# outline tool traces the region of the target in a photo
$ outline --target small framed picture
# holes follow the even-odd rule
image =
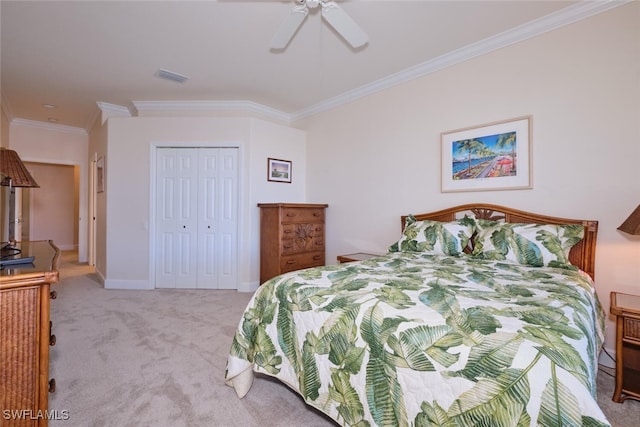
[[[441,133],[442,155],[442,163],[441,192],[497,190],[532,189],[532,144],[531,115],[507,120]]]
[[[291,183],[292,171],[292,163],[291,161],[272,158],[268,158],[268,181]]]

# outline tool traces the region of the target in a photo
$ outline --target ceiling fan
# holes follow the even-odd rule
[[[309,9],[314,9],[319,6],[321,7],[322,16],[352,47],[357,48],[365,45],[368,41],[368,36],[353,20],[335,1],[323,0],[293,0],[300,5],[293,8],[271,41],[271,49],[284,49],[289,43],[309,13]]]

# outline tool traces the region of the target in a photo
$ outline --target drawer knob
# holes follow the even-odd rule
[[[50,393],[54,393],[56,390],[56,383],[55,379],[51,379],[49,382],[49,386],[48,390]]]
[[[285,215],[288,217],[294,217],[297,215],[294,213],[289,212]]]
[[[286,264],[291,265],[296,264],[296,261],[292,260],[290,260],[286,262],[288,263]]]
[[[317,260],[321,259],[321,256],[320,255],[316,255],[312,258],[315,260]]]
[[[315,212],[312,214],[316,217],[319,217],[320,215],[320,213],[319,212]]]
[[[290,245],[284,245],[284,248],[286,249],[290,249],[294,246]]]
[[[50,294],[50,298],[52,299],[56,299],[57,297],[57,293],[54,289],[54,291],[51,291]]]

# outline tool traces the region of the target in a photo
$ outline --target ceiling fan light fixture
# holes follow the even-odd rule
[[[161,68],[156,74],[157,77],[176,82],[181,83],[183,83],[189,79],[189,77]]]
[[[314,9],[320,6],[322,10],[322,16],[333,29],[349,43],[354,48],[358,48],[368,43],[368,36],[344,10],[333,0],[294,0],[298,5],[293,8],[273,38],[270,45],[271,49],[278,50],[286,48],[289,43],[296,33],[308,14],[309,9]]]

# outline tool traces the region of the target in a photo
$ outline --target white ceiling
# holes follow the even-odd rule
[[[424,74],[592,15],[612,7],[611,2],[549,1],[512,0],[508,1],[338,1],[339,5],[369,34],[369,45],[354,50],[323,21],[317,9],[312,11],[286,50],[275,52],[269,49],[270,40],[295,3],[291,0],[147,1],[19,1],[2,0],[0,4],[1,30],[1,87],[3,107],[10,118],[45,122],[54,117],[59,125],[87,128],[96,116],[97,103],[125,107],[132,111],[132,106],[194,103],[241,101],[294,119]],[[155,77],[160,68],[188,76],[189,80],[182,84]],[[42,104],[52,104],[58,108],[45,108]]]

